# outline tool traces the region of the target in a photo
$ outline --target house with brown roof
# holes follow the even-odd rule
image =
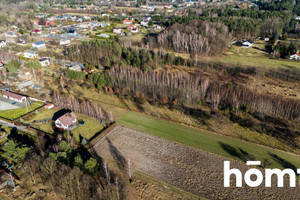
[[[56,119],[55,122],[55,126],[58,128],[63,129],[67,129],[73,126],[77,121],[77,117],[73,112],[69,112]]]
[[[22,103],[20,102],[25,102],[27,97],[23,95],[15,93],[8,91],[4,91],[3,93],[3,97],[11,100],[16,101]]]
[[[129,25],[133,23],[132,22],[131,20],[123,20],[123,22],[122,20],[123,24]]]

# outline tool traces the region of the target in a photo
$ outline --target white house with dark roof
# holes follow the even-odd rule
[[[73,112],[69,112],[56,119],[55,121],[55,125],[57,128],[66,129],[67,129],[73,126],[77,121],[77,117]]]
[[[38,41],[40,42],[33,43],[32,46],[33,48],[37,49],[41,49],[46,48],[46,45],[44,41]]]

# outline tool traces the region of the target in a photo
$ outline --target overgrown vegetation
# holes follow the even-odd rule
[[[220,23],[213,23],[205,22],[197,20],[193,20],[185,24],[175,24],[169,27],[162,32],[158,34],[157,39],[157,46],[162,47],[169,50],[173,50],[176,52],[185,53],[189,53],[194,55],[198,54],[211,55],[217,55],[225,51],[228,47],[231,40],[231,35],[229,32],[228,27]]]

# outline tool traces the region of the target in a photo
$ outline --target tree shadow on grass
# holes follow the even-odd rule
[[[282,158],[275,154],[269,152],[268,154],[270,155],[275,162],[279,163],[282,167],[282,168],[287,169],[287,168],[292,169],[296,174],[297,172],[297,167],[295,165],[288,161]]]
[[[237,148],[222,142],[219,142],[219,144],[223,150],[230,154],[230,155],[235,157],[243,161],[244,162],[254,160],[256,159],[254,155],[250,154],[244,150],[240,148]]]

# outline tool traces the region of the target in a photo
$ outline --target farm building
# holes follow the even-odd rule
[[[74,125],[77,121],[77,117],[73,112],[69,112],[65,114],[60,117],[56,120],[55,121],[55,126],[58,128],[67,129]]]
[[[52,109],[54,106],[55,105],[51,103],[47,103],[45,106],[46,109]]]
[[[4,97],[11,100],[19,102],[25,102],[26,98],[26,96],[19,94],[8,91],[4,91],[3,93],[3,97]]]

